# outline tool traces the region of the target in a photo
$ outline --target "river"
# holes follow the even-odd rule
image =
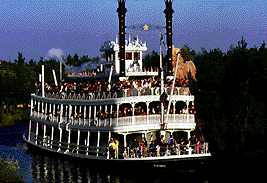
[[[24,177],[23,182],[31,183],[32,182],[107,182],[114,182],[118,183],[123,182],[129,183],[150,182],[196,182],[209,182],[209,178],[205,175],[205,171],[197,172],[178,172],[174,170],[172,171],[160,171],[155,172],[153,171],[135,170],[119,172],[114,171],[114,167],[110,167],[113,171],[108,171],[94,170],[93,168],[86,165],[68,161],[59,157],[51,157],[44,155],[28,153],[26,143],[22,140],[22,135],[27,132],[28,126],[27,124],[20,124],[12,127],[4,127],[0,128],[0,155],[1,159],[10,159],[17,160],[19,163],[20,171]]]

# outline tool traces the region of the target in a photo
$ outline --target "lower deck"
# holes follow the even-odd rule
[[[161,131],[141,131],[143,132],[129,134],[125,133],[121,134],[110,131],[94,131],[96,132],[71,129],[65,129],[47,125],[39,122],[30,121],[30,129],[27,142],[37,147],[61,154],[63,154],[90,159],[106,160],[143,161],[145,160],[150,161],[169,160],[173,159],[196,158],[210,156],[208,148],[208,143],[196,144],[189,144],[181,141],[179,144],[176,140],[173,144],[168,144],[168,136],[173,135],[173,133],[166,135],[166,140],[156,138],[161,135]],[[114,142],[118,141],[117,145],[110,145],[114,141]],[[159,140],[165,141],[163,143]],[[146,142],[143,142],[144,138]]]

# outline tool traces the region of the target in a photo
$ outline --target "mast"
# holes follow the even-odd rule
[[[173,81],[171,92],[169,99],[168,108],[167,107],[167,112],[168,113],[166,114],[169,114],[171,102],[172,97],[174,89],[176,79],[178,68],[178,64],[180,53],[180,49],[177,53],[178,57],[177,58],[175,71]],[[167,116],[167,120],[168,119],[168,115]]]
[[[44,65],[42,65],[42,81],[41,79],[42,83],[42,97],[44,98],[45,97],[45,93],[44,80],[44,71],[45,73],[44,69]]]
[[[164,82],[163,69],[162,58],[162,54],[161,39],[162,41],[161,27],[159,27],[160,31],[160,61],[161,77],[161,96],[163,95],[164,91]],[[164,105],[162,100],[161,102],[161,123],[162,127],[160,128],[164,131],[164,125],[165,127],[164,120]],[[164,137],[165,137],[165,133],[164,132]]]
[[[167,65],[166,74],[170,76],[172,75],[172,43],[172,15],[174,12],[174,10],[172,8],[172,4],[173,0],[164,0],[166,5],[166,9],[164,11],[166,18],[166,26],[167,44],[168,49],[167,52]]]
[[[120,66],[120,77],[124,77],[125,75],[125,15],[127,11],[126,7],[125,9],[125,4],[126,0],[118,0],[118,6],[117,10],[119,19],[119,50],[120,50],[119,54],[120,62],[119,60]]]

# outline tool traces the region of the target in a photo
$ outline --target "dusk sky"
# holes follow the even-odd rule
[[[0,60],[13,61],[18,57],[18,52],[21,52],[28,62],[31,59],[40,60],[40,57],[47,57],[48,52],[53,48],[62,49],[65,59],[69,53],[73,56],[76,52],[79,56],[88,55],[90,58],[100,56],[100,47],[106,40],[114,40],[118,31],[118,15],[116,11],[118,4],[117,0],[51,0],[47,1],[33,0],[0,0]],[[200,51],[202,46],[208,50],[216,48],[219,48],[226,52],[232,43],[235,47],[243,35],[249,47],[260,46],[262,42],[266,39],[267,15],[267,2],[264,0],[255,1],[257,0],[230,1],[224,0],[197,0],[185,1],[173,0],[173,44],[177,47],[181,48],[186,43],[195,50]],[[163,12],[165,8],[164,0],[126,0],[126,26],[145,23],[165,26],[165,15]],[[128,29],[126,29],[126,33],[134,37],[138,34],[140,39],[144,42],[147,42],[148,52],[154,50],[159,51],[159,38],[158,31],[150,31],[144,32]]]

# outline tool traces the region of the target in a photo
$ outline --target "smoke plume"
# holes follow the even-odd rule
[[[53,48],[49,50],[47,55],[48,56],[44,58],[47,59],[47,57],[53,58],[53,57],[58,59],[59,61],[63,63],[63,55],[64,53],[61,49],[57,48],[59,49]]]

